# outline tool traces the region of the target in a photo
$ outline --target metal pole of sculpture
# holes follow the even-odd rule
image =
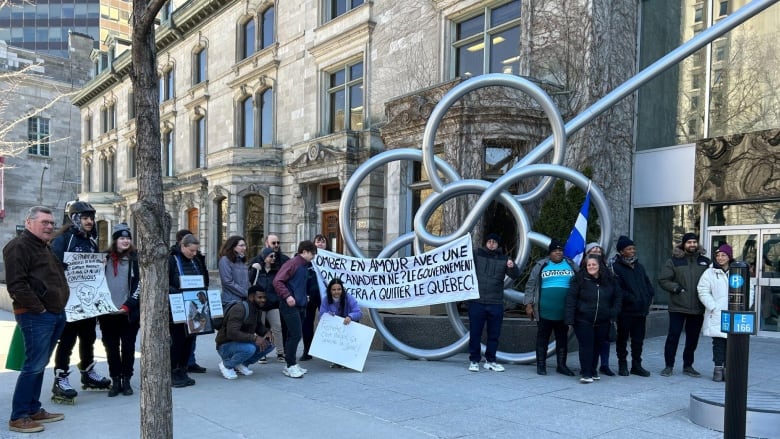
[[[551,188],[555,177],[566,180],[583,190],[587,190],[589,179],[575,170],[562,166],[567,138],[622,99],[698,50],[780,0],[754,0],[661,58],[616,88],[564,125],[561,116],[550,97],[540,88],[530,81],[518,76],[499,74],[480,75],[459,84],[448,92],[434,108],[425,128],[421,150],[407,148],[386,151],[369,159],[356,170],[345,186],[339,207],[340,229],[347,248],[356,257],[365,257],[354,236],[350,213],[360,183],[374,170],[393,161],[417,161],[423,163],[433,191],[415,214],[413,225],[414,229],[389,242],[377,257],[389,258],[402,248],[411,244],[416,254],[422,254],[424,245],[440,246],[462,236],[471,231],[491,202],[499,201],[511,212],[517,224],[519,240],[517,244],[518,252],[515,262],[518,266],[525,266],[530,255],[530,243],[545,247],[551,238],[533,231],[522,205],[539,199]],[[504,175],[492,183],[482,180],[462,179],[454,168],[434,154],[435,134],[442,119],[451,106],[467,93],[487,86],[504,86],[525,92],[538,103],[550,121],[553,135],[541,142]],[[450,322],[460,339],[450,345],[435,349],[414,348],[398,340],[385,325],[376,309],[369,309],[376,328],[387,344],[396,351],[411,358],[437,360],[462,352],[468,343],[468,333],[453,302],[446,306]],[[453,197],[470,194],[481,194],[460,227],[451,234],[438,236],[431,234],[426,228],[427,222],[436,208]],[[611,240],[612,219],[604,195],[596,183],[591,183],[591,198],[601,221],[601,244],[608,244]],[[511,185],[528,177],[544,177],[534,189],[523,194],[511,194],[506,189]],[[528,363],[535,361],[535,352],[513,353],[498,352],[498,359],[505,362]],[[522,301],[522,293],[507,288],[504,295],[509,299],[518,302]],[[551,151],[554,153],[550,164],[535,164]],[[554,350],[554,342],[548,346],[548,354]]]

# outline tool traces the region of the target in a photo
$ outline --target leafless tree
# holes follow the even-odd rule
[[[134,219],[139,226],[140,244],[141,281],[144,286],[144,295],[141,302],[141,318],[144,329],[142,333],[141,348],[144,354],[141,358],[141,437],[150,439],[173,438],[172,401],[169,346],[171,341],[168,326],[168,273],[167,269],[168,239],[171,221],[164,204],[161,165],[159,97],[154,25],[156,16],[166,0],[134,0],[133,5],[132,61],[131,80],[133,85],[136,122],[138,185],[138,202],[131,206]]]

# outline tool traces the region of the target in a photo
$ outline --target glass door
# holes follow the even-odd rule
[[[747,263],[750,267],[750,276],[751,296],[749,300],[750,308],[758,313],[758,329],[761,335],[768,336],[780,336],[780,229],[759,227],[747,229],[710,227],[708,231],[708,256],[712,258],[716,249],[723,244],[729,244],[733,250],[733,256],[735,260]]]

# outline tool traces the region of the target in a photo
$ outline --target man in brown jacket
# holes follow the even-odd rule
[[[52,236],[55,224],[51,210],[40,205],[29,209],[25,222],[25,230],[3,248],[7,286],[12,301],[16,321],[22,332],[25,346],[25,359],[14,390],[9,430],[24,433],[44,431],[43,423],[61,421],[65,415],[49,413],[41,407],[40,396],[45,368],[63,330],[66,320],[64,309],[69,297],[69,289],[62,264],[52,251],[48,243]]]

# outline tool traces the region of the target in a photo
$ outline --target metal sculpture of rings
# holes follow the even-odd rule
[[[562,165],[566,144],[566,133],[562,118],[550,97],[533,82],[518,76],[499,74],[486,74],[464,81],[449,91],[434,108],[424,131],[422,149],[399,149],[386,151],[369,159],[356,170],[345,186],[339,209],[340,227],[346,246],[354,256],[366,258],[354,238],[350,212],[360,183],[374,170],[394,161],[420,161],[425,167],[433,192],[422,204],[414,217],[413,231],[409,231],[388,243],[377,258],[389,258],[405,246],[412,245],[416,255],[422,253],[425,245],[436,247],[445,244],[470,232],[493,200],[502,203],[513,216],[518,228],[518,254],[514,262],[519,266],[525,266],[530,256],[531,244],[546,247],[550,241],[549,237],[531,230],[531,224],[522,203],[534,201],[544,195],[558,177],[586,191],[590,183],[591,201],[598,212],[601,223],[600,243],[610,242],[611,218],[603,192],[583,174]],[[508,172],[494,182],[474,179],[462,179],[454,168],[441,158],[435,156],[433,147],[435,134],[444,115],[455,102],[469,92],[489,86],[504,86],[524,92],[540,105],[551,124],[553,156],[549,164],[535,164],[549,152],[549,147],[538,146]],[[400,341],[388,330],[376,308],[369,309],[374,324],[385,342],[394,350],[413,359],[439,360],[464,351],[468,343],[469,335],[457,311],[455,303],[445,303],[450,323],[460,338],[452,344],[434,349],[415,348]],[[449,235],[434,236],[426,228],[427,222],[437,207],[457,196],[475,194],[480,196],[459,228]],[[499,351],[496,356],[501,361],[513,363],[529,363],[535,361],[535,352],[511,353]],[[522,194],[512,194],[506,189],[517,182],[531,177],[542,177],[541,182],[532,191]],[[506,280],[505,298],[522,304],[523,294],[510,288],[511,280]],[[548,355],[555,350],[555,342],[548,344]]]

